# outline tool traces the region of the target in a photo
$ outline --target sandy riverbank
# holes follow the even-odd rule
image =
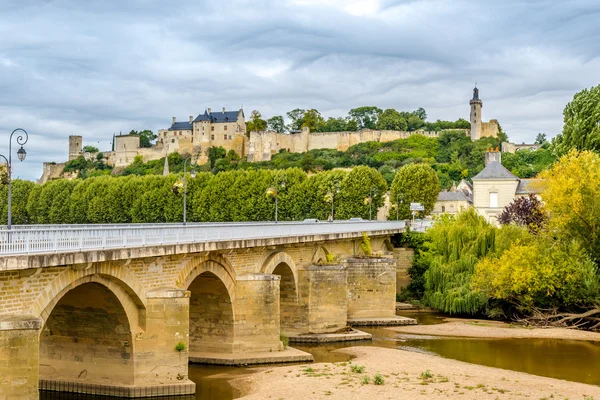
[[[579,340],[600,342],[600,333],[563,328],[528,328],[497,321],[478,320],[447,318],[445,323],[432,325],[420,325],[396,327],[391,327],[387,329],[402,333],[415,334],[434,336],[444,336],[474,338],[497,339],[508,339],[512,338],[516,339],[527,338]]]
[[[338,350],[357,356],[351,363],[320,363],[269,368],[246,377],[236,378],[230,382],[247,395],[242,399],[251,400],[275,399],[296,400],[319,399],[444,399],[450,398],[469,399],[551,399],[600,399],[600,387],[472,364],[425,354],[400,350],[371,347],[355,347]],[[379,372],[385,380],[384,385],[373,385],[373,377]],[[365,367],[363,373],[352,372],[352,365],[360,365]],[[369,384],[360,383],[365,375],[371,379]]]

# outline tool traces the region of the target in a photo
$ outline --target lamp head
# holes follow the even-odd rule
[[[191,178],[196,178],[196,173],[195,169],[192,169],[190,173]]]
[[[18,159],[21,161],[25,161],[23,160],[25,159],[27,154],[22,145],[19,150],[17,152]]]

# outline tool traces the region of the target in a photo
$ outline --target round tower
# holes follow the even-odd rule
[[[482,106],[482,102],[479,98],[479,91],[476,86],[473,90],[473,97],[470,101],[470,105],[471,111],[470,110],[471,133],[471,140],[475,141],[476,140],[481,138],[482,124],[482,118],[481,112]]]

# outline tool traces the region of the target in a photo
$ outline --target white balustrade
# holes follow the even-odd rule
[[[51,225],[13,226],[12,230],[0,229],[0,255],[40,254],[45,253],[63,253],[77,251],[142,247],[147,246],[260,239],[326,234],[337,234],[359,232],[375,233],[379,231],[402,231],[405,227],[404,221],[337,221],[316,223],[292,222],[216,223],[195,223],[184,226],[180,224],[126,224],[104,225]]]

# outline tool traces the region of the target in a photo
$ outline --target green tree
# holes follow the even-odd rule
[[[324,120],[319,111],[315,109],[310,109],[305,112],[303,118],[302,128],[308,127],[311,132],[316,132],[320,130],[320,128],[324,122]]]
[[[399,205],[398,214],[400,219],[411,219],[410,202],[421,203],[424,207],[424,211],[419,213],[422,216],[427,215],[432,211],[440,191],[438,176],[433,168],[425,164],[410,164],[402,167],[398,170],[392,184],[390,194],[390,198],[393,205],[387,219],[396,219],[396,211],[395,204],[398,198]]]
[[[131,130],[129,134],[132,135],[136,135],[140,137],[140,147],[144,148],[148,148],[152,147],[153,143],[153,141],[157,139],[158,136],[152,131],[150,130],[145,130],[139,131]]]
[[[329,118],[323,122],[319,128],[319,132],[339,132],[346,131],[347,127],[347,121],[343,118]]]
[[[275,116],[267,120],[267,123],[268,129],[274,131],[278,133],[284,133],[285,131],[285,124],[284,120],[282,116]]]
[[[27,208],[28,198],[36,185],[33,182],[19,179],[12,179],[12,224],[26,224],[31,223]],[[6,224],[8,217],[8,185],[0,185],[0,212],[2,224]]]
[[[336,215],[336,219],[347,219],[355,217],[360,217],[368,220],[370,216],[376,220],[378,209],[383,205],[388,186],[384,178],[376,169],[365,166],[357,166],[350,171],[341,184],[339,196],[340,202]]]
[[[262,117],[261,113],[257,110],[253,110],[251,114],[251,119],[246,124],[246,132],[249,133],[253,131],[265,131],[267,128],[268,124]]]
[[[547,142],[547,137],[545,133],[538,133],[535,140],[534,144],[543,144]]]
[[[381,113],[377,121],[376,128],[380,130],[392,130],[405,131],[407,128],[407,122],[402,116],[399,112],[393,109],[387,109]]]
[[[212,170],[214,168],[217,161],[218,160],[226,157],[227,154],[226,149],[221,146],[213,146],[208,149],[208,155],[209,165]]]
[[[383,110],[375,106],[364,106],[356,108],[350,110],[348,114],[350,119],[351,120],[355,121],[358,127],[356,130],[363,129],[376,129],[378,119]]]
[[[83,152],[96,153],[100,150],[97,147],[89,145],[87,145],[83,147]]]
[[[600,152],[600,85],[586,89],[575,94],[573,100],[567,104],[563,112],[564,122],[562,133],[556,136],[552,142],[552,150],[559,156],[565,155],[573,148],[580,150],[591,150],[596,152]]]
[[[289,128],[291,129],[289,130],[301,130],[304,123],[304,117],[305,111],[306,110],[297,108],[293,110],[286,113],[287,117],[291,120]]]
[[[423,121],[426,121],[427,119],[427,114],[425,109],[421,107],[418,108],[418,109],[413,112],[413,114]]]
[[[407,126],[408,131],[414,131],[419,129],[425,125],[424,121],[416,115],[412,115],[408,117],[407,122]]]

